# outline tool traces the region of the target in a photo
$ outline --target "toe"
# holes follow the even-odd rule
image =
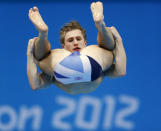
[[[91,5],[91,9],[93,10],[95,6],[95,5],[94,1]]]
[[[28,16],[29,15],[30,17],[33,11],[32,10],[32,8],[30,8]]]
[[[38,9],[35,5],[33,8],[33,11],[38,11]]]

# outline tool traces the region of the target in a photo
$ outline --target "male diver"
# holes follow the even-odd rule
[[[58,49],[50,50],[50,44],[48,40],[48,26],[44,22],[39,12],[37,7],[34,7],[29,10],[29,18],[39,32],[39,36],[35,38],[29,40],[27,52],[27,73],[30,85],[33,90],[41,89],[42,88],[47,87],[54,83],[55,84],[66,92],[70,94],[74,94],[85,93],[91,92],[97,88],[104,78],[105,76],[112,77],[117,77],[122,76],[126,74],[126,56],[121,37],[117,31],[114,27],[106,27],[104,21],[103,10],[103,6],[101,2],[93,2],[91,5],[91,9],[93,17],[96,27],[98,31],[98,35],[97,39],[98,45],[93,45],[87,46],[85,30],[80,26],[78,22],[74,21],[70,22],[60,29],[60,41],[62,45],[62,49]],[[76,60],[79,58],[83,59],[85,64],[88,63],[86,68],[88,76],[85,75],[85,79],[78,76],[73,79],[67,79],[57,71],[62,71],[62,73],[67,74],[64,69],[64,67],[59,67],[60,63],[63,64],[67,57],[72,57],[72,60]],[[36,63],[42,71],[40,75],[37,70]],[[87,66],[92,65],[89,67]]]

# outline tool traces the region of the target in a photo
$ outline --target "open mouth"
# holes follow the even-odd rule
[[[80,51],[82,49],[78,47],[77,47],[72,50],[76,51]]]

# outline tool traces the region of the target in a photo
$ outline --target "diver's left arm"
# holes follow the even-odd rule
[[[112,33],[108,27],[107,28],[104,21],[103,8],[103,4],[100,2],[93,2],[91,5],[91,9],[93,17],[96,27],[98,31],[97,41],[99,46],[108,50],[113,50],[115,48],[115,44],[114,39]]]
[[[115,28],[116,27],[113,27],[109,28],[111,31],[113,35],[115,40],[116,46],[113,52],[115,60],[115,62],[108,70],[104,72],[106,76],[112,77],[116,77],[123,76],[126,74],[126,55],[123,44],[122,39],[118,32]]]
[[[27,55],[27,73],[29,82],[32,89],[35,90],[46,87],[50,86],[52,83],[51,79],[50,78],[49,76],[44,73],[39,74],[37,68],[36,64],[37,62],[35,58],[34,57],[33,53],[34,47],[33,49],[34,45],[34,40],[36,39],[30,39],[28,44]]]

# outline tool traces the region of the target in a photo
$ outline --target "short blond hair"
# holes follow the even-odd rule
[[[65,37],[66,33],[75,29],[79,29],[81,31],[83,36],[86,42],[86,32],[77,21],[72,21],[66,24],[61,28],[59,34],[60,32],[60,40],[61,44],[64,44]]]

